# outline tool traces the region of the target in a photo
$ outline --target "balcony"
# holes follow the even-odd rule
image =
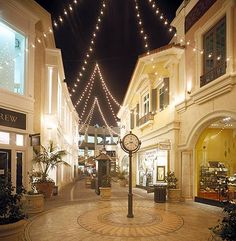
[[[204,86],[212,81],[225,74],[226,72],[226,68],[227,64],[228,63],[224,62],[220,64],[214,68],[210,71],[200,77],[200,87]]]
[[[146,124],[151,124],[153,122],[154,118],[154,114],[153,114],[150,112],[138,120],[138,125],[140,128],[144,127],[144,124],[146,127]]]

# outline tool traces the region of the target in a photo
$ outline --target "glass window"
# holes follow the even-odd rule
[[[17,32],[10,28],[2,22],[0,20],[0,79],[1,79],[0,83],[0,87],[19,94],[24,95],[24,77],[25,55],[25,37]]]
[[[97,136],[97,144],[103,144],[103,137]]]
[[[0,144],[10,144],[10,133],[4,132],[0,132]]]
[[[19,134],[16,134],[16,145],[19,146],[23,146],[24,144],[24,136]]]
[[[144,111],[144,115],[148,114],[149,112],[149,94],[145,95],[143,99]]]
[[[160,89],[159,90],[159,110],[161,111],[165,109],[169,104],[169,78],[164,78],[163,84],[162,85]]]
[[[226,19],[225,17],[219,21],[216,25],[203,36],[203,46],[204,50],[203,63],[203,76],[201,76],[201,79],[200,86],[203,86],[208,83],[217,78],[225,73],[226,67]]]
[[[94,143],[95,141],[95,137],[90,135],[88,135],[88,143]]]
[[[79,146],[84,140],[84,135],[79,135]]]
[[[79,149],[78,155],[80,156],[84,156],[84,149]]]
[[[88,150],[88,156],[94,156],[94,150]]]

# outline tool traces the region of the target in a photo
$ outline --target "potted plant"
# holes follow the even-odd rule
[[[119,183],[121,187],[125,187],[127,183],[126,175],[126,171],[123,170],[123,171],[118,170],[117,175]]]
[[[67,154],[65,150],[59,150],[54,146],[52,141],[50,141],[49,145],[47,148],[41,145],[41,151],[34,150],[35,156],[32,161],[37,165],[38,165],[40,171],[40,175],[39,177],[35,179],[34,184],[38,192],[42,193],[47,198],[52,196],[53,190],[55,185],[54,181],[50,178],[48,176],[49,171],[53,169],[59,165],[59,164],[70,165],[65,162],[62,159],[63,156]]]
[[[24,240],[24,228],[26,224],[25,215],[22,210],[21,205],[20,199],[21,199],[23,193],[22,190],[19,190],[15,193],[11,182],[6,182],[0,178],[0,241],[7,241]]]
[[[32,173],[28,173],[30,186],[31,186],[31,190],[24,194],[24,198],[23,202],[26,213],[31,214],[33,214],[41,212],[44,210],[44,195],[38,192],[35,186],[34,179],[40,176],[40,173],[36,172],[33,171]]]
[[[229,241],[233,241],[236,240],[236,204],[234,203],[229,203],[228,205],[224,207],[223,212],[224,212],[224,216],[222,220],[214,227],[210,228],[210,229],[213,233],[213,239],[216,240],[220,240],[217,238],[221,238],[221,240]]]
[[[109,175],[104,175],[102,178],[101,182],[101,186],[99,187],[101,200],[110,200],[111,198],[111,176]]]
[[[177,185],[178,179],[176,177],[174,172],[169,171],[167,174],[166,178],[165,176],[165,180],[167,183],[168,201],[173,202],[177,202],[181,200],[181,190],[179,189],[177,189]]]

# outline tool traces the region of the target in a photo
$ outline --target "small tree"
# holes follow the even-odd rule
[[[23,189],[17,190],[17,193],[14,193],[14,187],[13,187],[11,182],[10,181],[6,182],[0,178],[0,225],[12,223],[19,221],[25,218],[25,215],[22,210],[21,207],[20,199],[21,199],[23,193]]]
[[[34,150],[35,156],[32,161],[38,165],[40,170],[41,170],[41,177],[36,180],[40,182],[44,182],[53,181],[49,179],[48,176],[49,171],[53,169],[60,164],[63,164],[68,165],[67,163],[62,160],[62,157],[66,155],[66,151],[64,150],[57,150],[52,141],[50,141],[49,145],[47,148],[41,145],[41,151]]]
[[[221,238],[226,241],[235,241],[236,239],[236,204],[230,203],[223,209],[223,211],[225,215],[221,221],[219,221],[218,225],[217,225],[214,227],[209,229],[213,232],[214,236],[217,236]]]
[[[175,173],[170,171],[169,173],[168,171],[166,178],[165,176],[165,180],[167,183],[167,188],[172,189],[176,189],[177,187],[177,183],[178,179],[175,177]]]

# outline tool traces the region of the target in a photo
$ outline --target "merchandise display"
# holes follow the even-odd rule
[[[200,173],[200,188],[199,193],[200,197],[201,197],[218,200],[227,200],[227,182],[228,182],[227,178],[228,174],[228,170],[223,163],[215,161],[209,161],[207,166],[201,166]]]

